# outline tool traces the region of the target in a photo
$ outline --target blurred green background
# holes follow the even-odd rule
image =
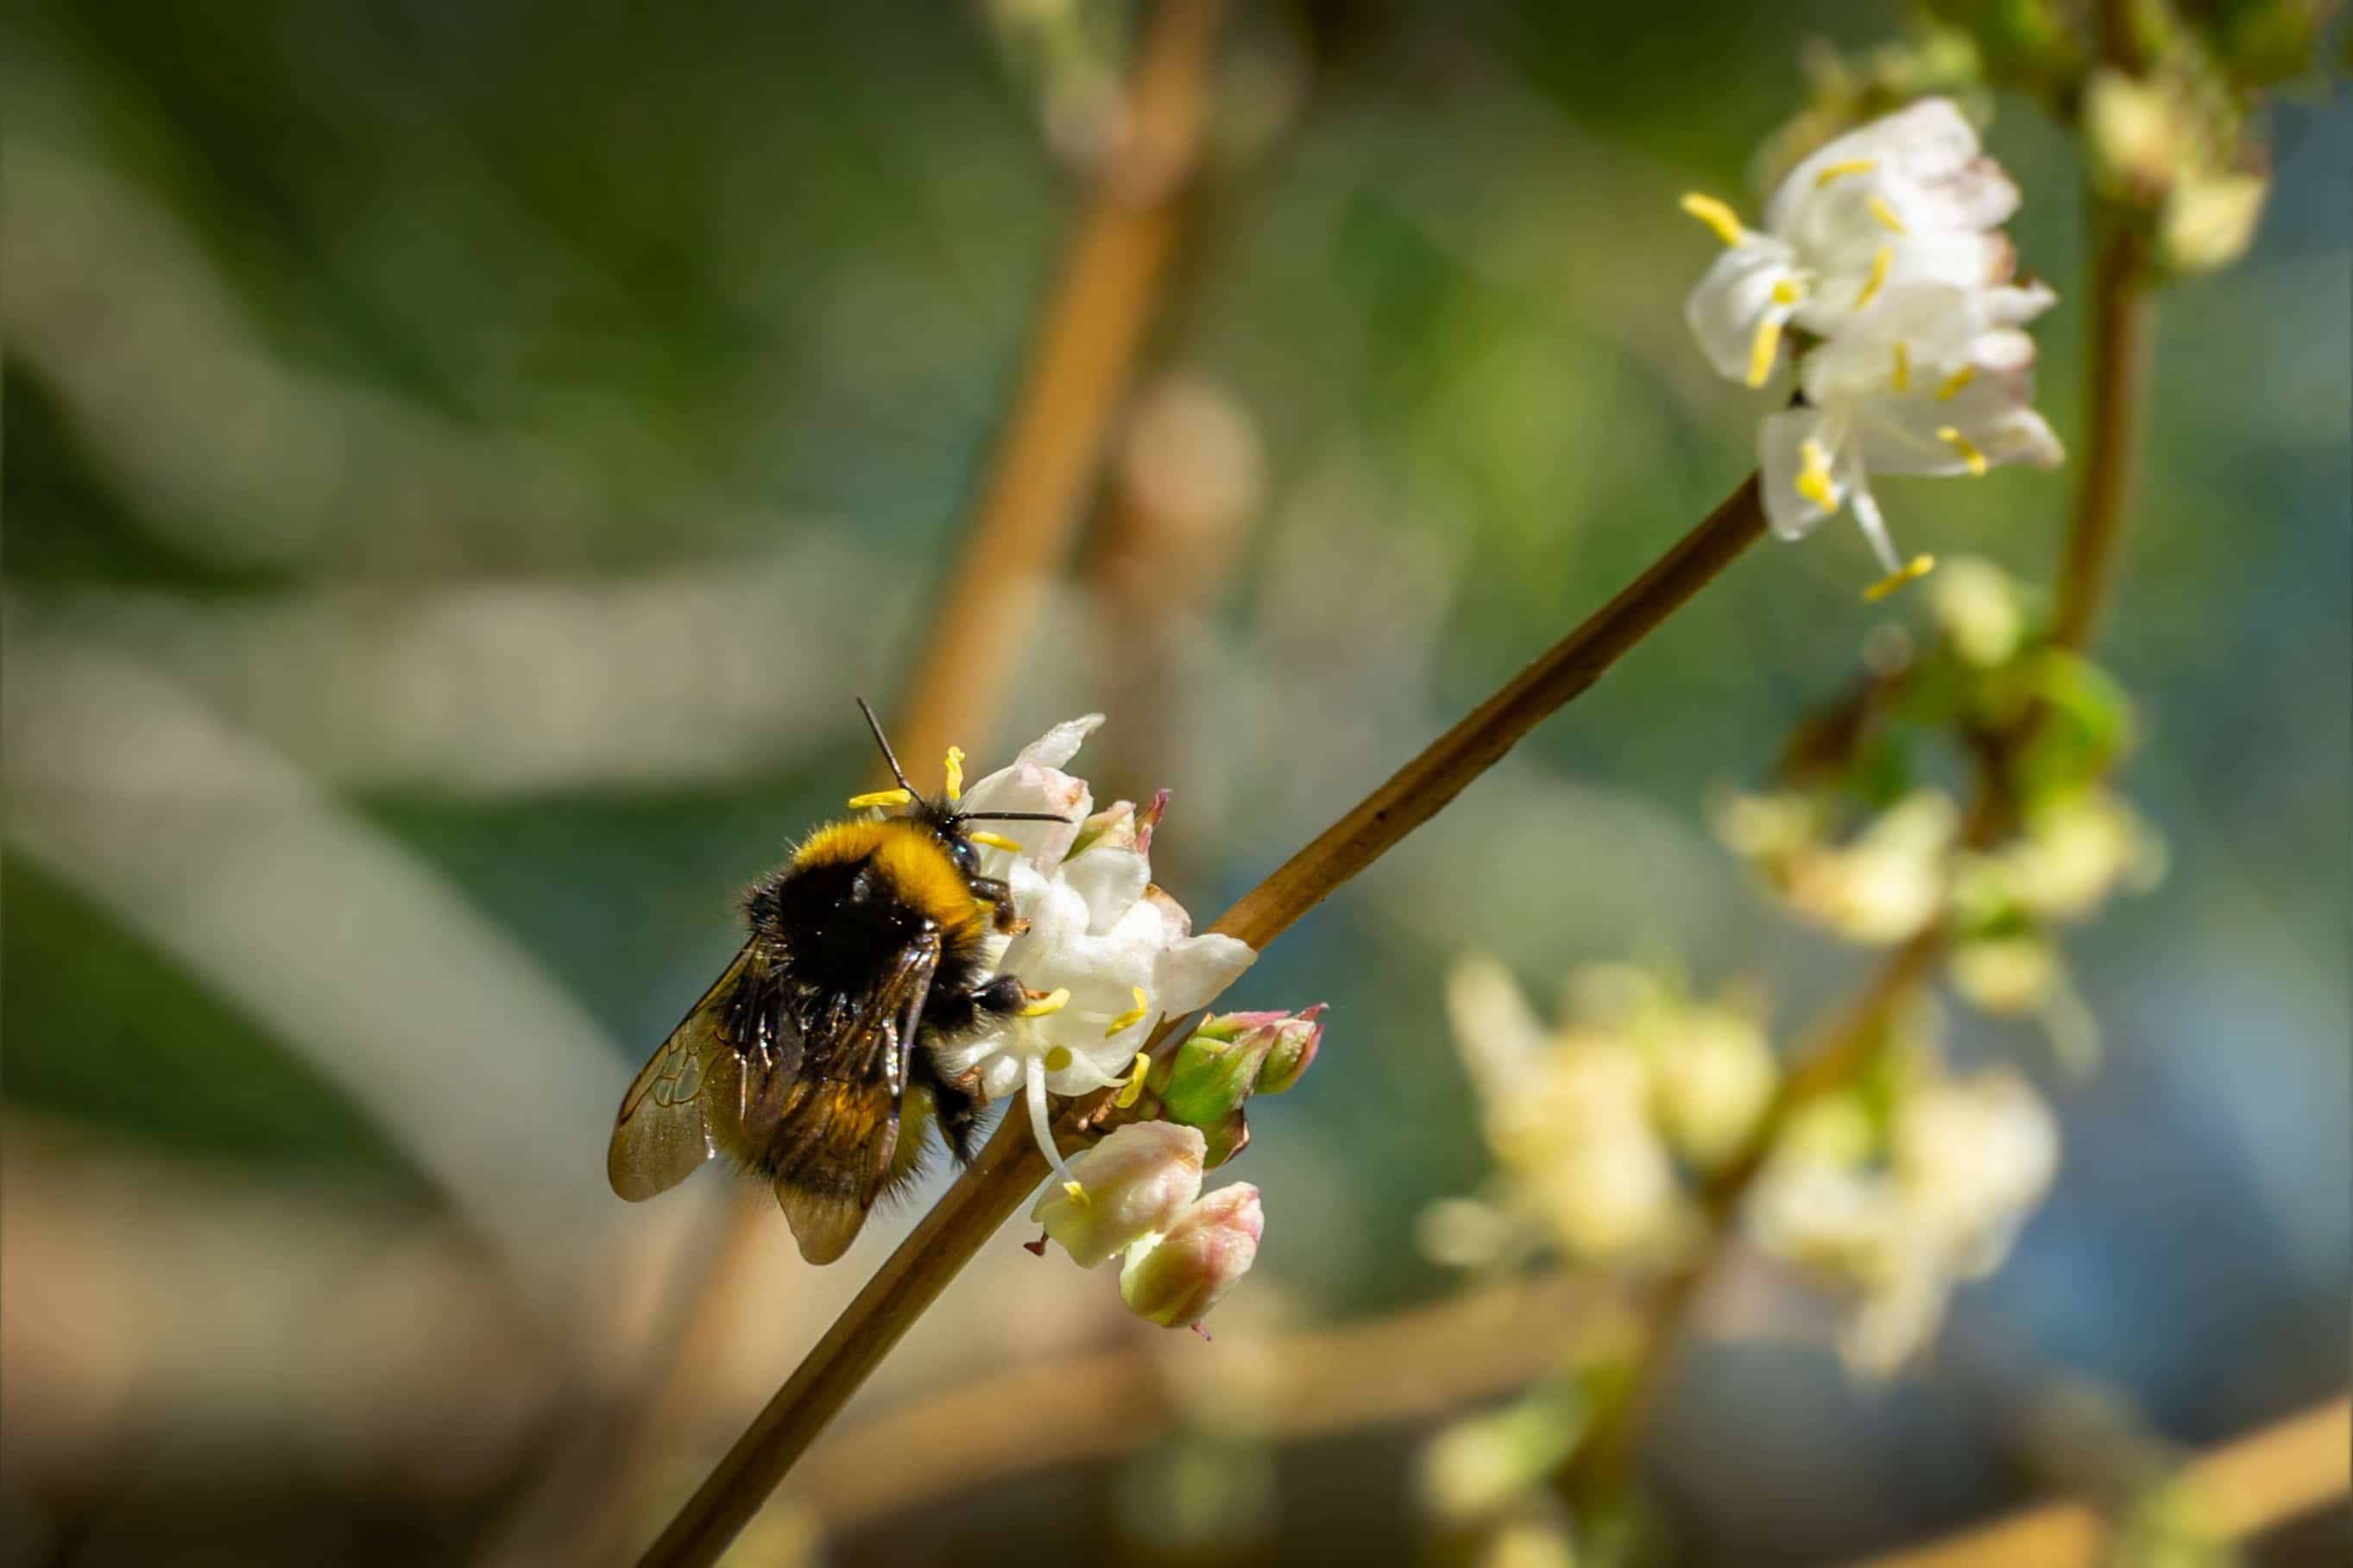
[[[6,23],[5,398],[5,1548],[24,1563],[530,1561],[590,1505],[564,1439],[617,1413],[708,1242],[715,1191],[627,1210],[605,1192],[600,1151],[627,1077],[733,951],[734,892],[865,775],[854,695],[901,698],[1079,202],[1088,89],[1120,60],[1122,12],[714,4],[29,4]],[[1746,470],[1758,401],[1706,373],[1679,312],[1714,244],[1673,203],[1693,187],[1754,200],[1746,161],[1802,100],[1801,44],[1871,45],[1906,23],[1891,5],[1325,4],[1245,8],[1227,42],[1207,174],[1078,559],[1030,623],[1001,726],[962,742],[984,768],[1056,718],[1107,705],[1112,721],[1081,763],[1104,796],[1176,790],[1156,870],[1204,921],[1654,556]],[[2063,1377],[2184,1445],[2209,1444],[2344,1385],[2348,1263],[2348,807],[2353,763],[2347,174],[2353,122],[2339,94],[2279,108],[2275,195],[2247,259],[2163,296],[2143,498],[2103,655],[2137,698],[2148,740],[2122,781],[2171,843],[2171,877],[2070,943],[2111,1050],[2090,1081],[2057,1073],[2032,1031],[1965,1023],[1958,1048],[2025,1063],[2064,1120],[2060,1186],[2000,1276],[1965,1291],[1936,1359],[1892,1390],[1853,1384],[1817,1331],[1712,1336],[1678,1377],[1647,1470],[1692,1563],[1808,1562],[1895,1545],[2051,1489],[2042,1394]],[[1495,952],[1542,996],[1574,963],[1637,953],[1767,990],[1785,1042],[1864,964],[1778,919],[1704,830],[1707,791],[1762,774],[1791,721],[1847,679],[1866,633],[1918,607],[1857,605],[1869,557],[1843,522],[1800,548],[1767,543],[1424,832],[1275,946],[1232,995],[1240,1006],[1334,1004],[1323,1065],[1252,1120],[1269,1237],[1234,1311],[1238,1340],[1429,1302],[1458,1283],[1414,1249],[1415,1215],[1487,1169],[1440,1001],[1452,959]],[[1167,1449],[1102,1455],[886,1511],[818,1549],[839,1563],[1414,1560],[1409,1457],[1428,1422],[1334,1434],[1263,1457],[1263,1488],[1172,1548]],[[1106,1279],[1032,1264],[1001,1237],[871,1393],[876,1409],[1015,1365],[1158,1334],[1120,1318]],[[2013,234],[2063,302],[2042,324],[2044,409],[2079,442],[2084,217],[2073,142],[2031,104],[2001,100],[1988,139],[2027,194]],[[690,1479],[913,1219],[902,1210],[824,1277],[763,1253],[706,1418],[670,1458]],[[1883,489],[1901,543],[2050,574],[2072,473]],[[1179,520],[1147,575],[1169,610],[1148,646],[1122,607],[1116,519],[1143,509]],[[1181,1384],[1228,1346],[1151,1345]],[[773,1556],[802,1550],[823,1500],[772,1526]],[[2276,1548],[2324,1561],[2343,1518]]]

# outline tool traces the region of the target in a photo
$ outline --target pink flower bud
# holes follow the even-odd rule
[[[1261,1026],[1271,1042],[1254,1085],[1256,1093],[1281,1094],[1297,1083],[1315,1058],[1324,1029],[1321,1018],[1329,1005],[1319,1003],[1296,1014],[1279,1016]]]
[[[1078,1191],[1054,1184],[1033,1208],[1031,1217],[1082,1267],[1092,1268],[1147,1236],[1171,1229],[1199,1191],[1206,1141],[1198,1130],[1170,1122],[1146,1121],[1124,1125],[1070,1163]]]
[[[1119,1279],[1123,1299],[1133,1312],[1164,1326],[1177,1327],[1197,1323],[1252,1264],[1264,1224],[1259,1192],[1250,1184],[1236,1184],[1214,1191],[1190,1205],[1156,1243],[1140,1243],[1130,1249]]]

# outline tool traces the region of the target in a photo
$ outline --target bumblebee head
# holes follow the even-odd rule
[[[1018,847],[990,833],[974,834],[966,825],[976,822],[1030,820],[1068,822],[1069,818],[1044,812],[970,813],[960,809],[963,755],[961,748],[951,747],[947,753],[945,784],[939,796],[927,796],[914,787],[904,773],[870,704],[861,697],[856,700],[897,784],[897,788],[853,796],[849,804],[853,807],[905,806],[907,818],[928,826],[965,877],[978,877],[980,847]]]

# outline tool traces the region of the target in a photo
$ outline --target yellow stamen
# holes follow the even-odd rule
[[[1709,226],[1727,247],[1736,247],[1746,241],[1747,232],[1732,207],[1719,199],[1697,192],[1682,196],[1680,204],[1683,210]]]
[[[1152,1064],[1150,1056],[1138,1052],[1127,1081],[1115,1097],[1114,1103],[1119,1109],[1127,1109],[1134,1104],[1144,1089]]]
[[[1793,306],[1803,300],[1805,289],[1796,279],[1785,278],[1777,281],[1772,289],[1770,296],[1774,302],[1787,306]]]
[[[945,797],[951,804],[960,800],[964,775],[965,754],[960,747],[950,745],[945,752]]]
[[[902,787],[853,795],[847,804],[850,809],[863,809],[872,807],[890,807],[908,805],[913,799],[912,793]]]
[[[1075,1207],[1085,1208],[1091,1206],[1091,1199],[1080,1183],[1074,1179],[1062,1183],[1062,1189]]]
[[[1882,246],[1874,257],[1870,275],[1856,298],[1854,309],[1860,310],[1868,305],[1881,289],[1888,277],[1894,258],[1893,247]]]
[[[1980,477],[1987,473],[1989,464],[1982,452],[1956,427],[1947,426],[1939,428],[1936,432],[1937,438],[1951,446],[1961,458],[1971,475]]]
[[[972,832],[968,836],[972,842],[982,846],[1012,853],[1019,853],[1023,847],[1019,842],[992,831],[983,830]]]
[[[1059,1012],[1070,1004],[1071,994],[1068,989],[1059,987],[1050,993],[1032,999],[1022,1009],[1021,1016],[1027,1017],[1040,1017]]]
[[[1819,442],[1808,439],[1801,446],[1801,469],[1793,485],[1797,493],[1826,512],[1836,511],[1839,500],[1832,487],[1826,451]]]
[[[1936,395],[1939,401],[1948,401],[1955,397],[1974,380],[1977,368],[1973,365],[1965,365],[1938,386]]]
[[[1867,199],[1866,205],[1873,216],[1885,228],[1898,235],[1907,235],[1908,231],[1901,220],[1883,196],[1874,194]]]
[[[1056,1072],[1063,1071],[1071,1065],[1073,1058],[1072,1054],[1067,1047],[1057,1046],[1049,1050],[1043,1059],[1043,1064],[1047,1070]]]
[[[1779,318],[1768,315],[1759,320],[1755,331],[1746,384],[1752,387],[1761,387],[1769,377],[1778,355],[1783,325]]]
[[[1894,366],[1892,380],[1892,390],[1899,394],[1908,391],[1910,365],[1907,347],[1900,341],[1893,344]]]
[[[1109,1038],[1141,1021],[1148,1012],[1147,994],[1139,986],[1133,986],[1132,991],[1135,1004],[1133,1008],[1110,1020],[1105,1029],[1105,1037]]]
[[[1817,174],[1817,188],[1825,187],[1842,176],[1871,172],[1878,166],[1878,159],[1862,158],[1844,161],[1828,165]]]
[[[1866,589],[1862,596],[1866,602],[1877,602],[1908,584],[1924,576],[1933,570],[1936,564],[1935,557],[1922,553],[1896,572]]]

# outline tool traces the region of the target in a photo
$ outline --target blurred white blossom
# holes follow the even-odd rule
[[[1788,322],[1820,338],[1835,338],[1883,291],[1923,282],[1980,289],[2007,280],[2013,261],[2010,244],[1998,228],[2018,206],[2018,190],[1997,163],[1981,152],[1974,129],[1948,100],[1929,98],[1830,142],[1790,171],[1767,203],[1763,232],[1747,230],[1723,202],[1688,195],[1683,205],[1716,231],[1729,247],[1687,299],[1686,319],[1711,364],[1722,374],[1760,387],[1770,374]]]
[[[1938,915],[1947,898],[1948,861],[1959,826],[1959,814],[1949,797],[1938,791],[1920,790],[1896,802],[1846,844],[1808,841],[1776,868],[1768,866],[1792,910],[1851,942],[1869,945],[1893,944],[1911,939]]]
[[[1491,1200],[1451,1199],[1433,1205],[1422,1218],[1421,1237],[1429,1255],[1467,1268],[1505,1263],[1543,1244],[1573,1259],[1615,1262],[1670,1252],[1686,1237],[1693,1216],[1679,1161],[1702,1169],[1719,1164],[1748,1138],[1778,1085],[1778,1068],[1760,1026],[1738,1007],[1686,998],[1662,977],[1631,964],[1588,965],[1569,977],[1565,1021],[1556,1028],[1540,1023],[1509,973],[1490,959],[1459,963],[1449,984],[1450,1020],[1480,1104],[1481,1127],[1500,1170]]]
[[[1851,510],[1893,584],[1926,569],[1906,566],[1893,543],[1868,483],[1870,473],[1980,476],[2004,463],[2055,467],[2063,452],[2048,423],[2031,407],[2036,346],[2021,327],[2056,300],[2043,285],[1965,289],[1940,283],[1893,288],[1805,357],[1800,374],[1805,404],[1767,416],[1760,426],[1758,450],[1762,490],[1768,520],[1781,538],[1802,538],[1826,516]]]
[[[1786,328],[1799,330],[1799,403],[1764,420],[1758,433],[1760,484],[1769,522],[1779,536],[1795,540],[1840,510],[1851,510],[1887,574],[1874,595],[1919,575],[1934,563],[1923,555],[1907,565],[1896,552],[1869,484],[1869,473],[1981,474],[2002,463],[2056,464],[2062,448],[2032,406],[2034,344],[2021,328],[2056,300],[2042,284],[2013,285],[2014,251],[2000,226],[2018,206],[2018,191],[1950,100],[1930,97],[1828,142],[1789,173],[1768,201],[1763,231],[1749,231],[1721,200],[1686,195],[1683,206],[1715,229],[1729,247],[1687,298],[1685,317],[1704,355],[1720,374],[1761,387],[1781,357]]]
[[[2040,1095],[2016,1072],[1998,1067],[1962,1079],[1936,1072],[1904,1089],[1886,1130],[1884,1161],[1870,1163],[1871,1151],[1845,1139],[1786,1139],[1749,1199],[1747,1222],[1759,1245],[1857,1294],[1859,1304],[1840,1342],[1851,1366],[1873,1375],[1891,1375],[1934,1340],[1954,1286],[1989,1275],[2005,1258],[2018,1231],[2045,1195],[2057,1170],[2058,1124]],[[1852,1128],[1861,1107],[1847,1096],[1844,1124]]]

